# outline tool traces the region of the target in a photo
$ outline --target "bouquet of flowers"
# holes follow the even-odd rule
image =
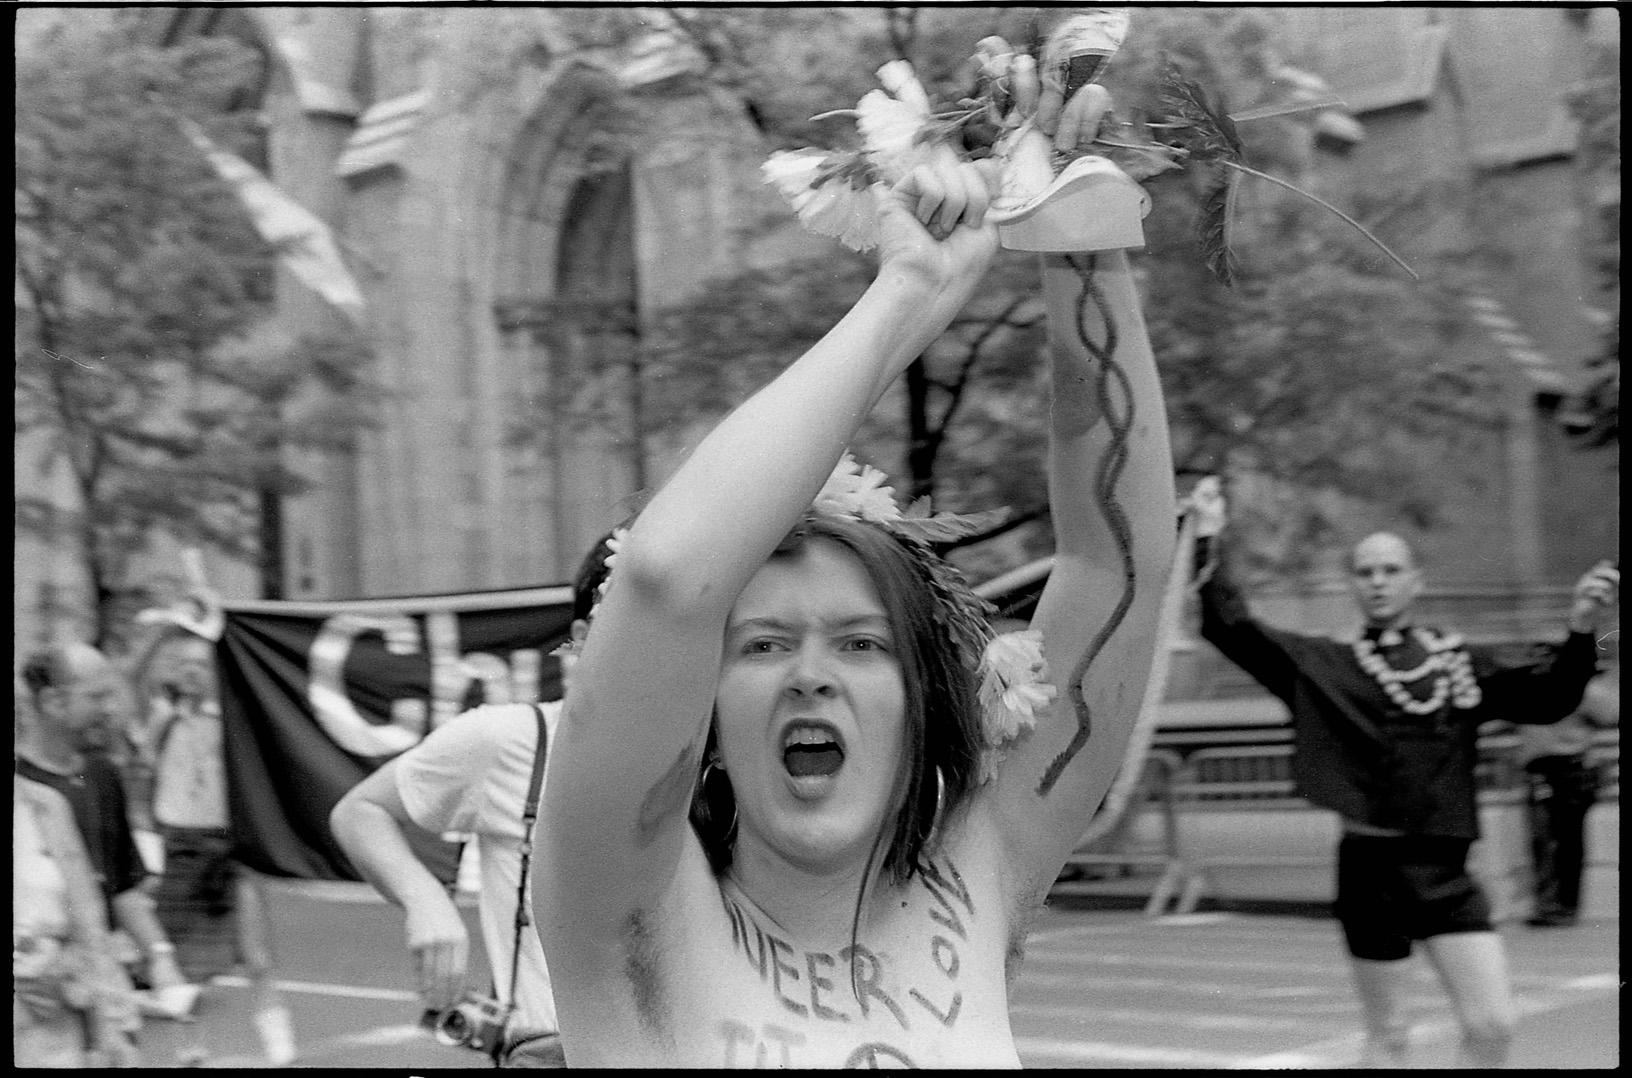
[[[1334,107],[1342,102],[1328,93],[1308,93],[1288,104],[1232,115],[1176,64],[1164,62],[1158,94],[1162,113],[1145,124],[1137,136],[1114,138],[1080,129],[1091,112],[1087,93],[1123,40],[1127,27],[1126,9],[1092,9],[1064,21],[1050,36],[1038,59],[995,36],[981,40],[970,63],[977,84],[974,92],[949,105],[936,104],[905,59],[888,62],[876,71],[882,89],[871,90],[852,108],[824,113],[814,118],[853,117],[860,148],[844,150],[802,149],[774,152],[761,168],[765,181],[774,185],[807,229],[861,252],[878,244],[878,223],[868,189],[874,183],[896,184],[940,154],[966,159],[997,158],[1003,167],[1003,187],[992,208],[998,221],[1037,197],[1071,162],[1084,156],[1104,157],[1137,182],[1173,169],[1203,169],[1210,179],[1197,232],[1208,267],[1225,284],[1233,282],[1232,222],[1240,178],[1251,175],[1316,202],[1351,226],[1415,278],[1412,268],[1360,224],[1326,201],[1248,165],[1236,123]]]

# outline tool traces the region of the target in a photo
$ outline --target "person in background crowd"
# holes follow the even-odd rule
[[[1197,509],[1202,636],[1288,706],[1294,730],[1293,772],[1301,796],[1342,816],[1335,912],[1343,930],[1364,1015],[1366,1066],[1403,1067],[1409,1046],[1409,955],[1421,940],[1462,1024],[1461,1057],[1465,1065],[1493,1067],[1506,1063],[1516,1019],[1503,944],[1491,924],[1489,903],[1466,866],[1468,851],[1479,833],[1474,776],[1478,727],[1491,719],[1526,724],[1555,722],[1574,710],[1595,667],[1594,623],[1615,600],[1619,572],[1605,562],[1578,579],[1562,643],[1539,645],[1526,661],[1502,662],[1493,649],[1466,645],[1457,635],[1416,623],[1413,609],[1425,586],[1413,549],[1400,536],[1380,531],[1361,540],[1350,554],[1350,583],[1365,628],[1357,640],[1344,641],[1280,630],[1255,619],[1229,575],[1219,547],[1226,509],[1216,478],[1207,477],[1190,496]]]
[[[13,808],[13,1063],[17,1068],[132,1067],[141,1065],[135,1035],[140,1026],[133,987],[114,950],[104,902],[69,803],[51,787],[14,773]],[[14,680],[14,740],[30,723],[31,704],[25,686]]]
[[[494,1054],[504,1067],[564,1067],[548,965],[532,921],[517,929],[518,897],[523,889],[522,846],[532,838],[524,830],[524,810],[534,767],[542,764],[559,723],[561,704],[557,701],[535,707],[524,703],[488,705],[466,711],[369,775],[337,803],[331,815],[331,831],[358,871],[393,903],[406,910],[406,943],[427,1011],[441,1014],[465,997],[469,944],[463,919],[447,890],[413,853],[404,830],[410,824],[434,833],[461,832],[475,835],[481,872],[479,919],[492,980],[492,998],[502,1007],[515,1008]],[[586,556],[574,582],[572,640],[583,640],[615,537],[608,534]],[[563,678],[569,686],[574,655],[561,655]],[[544,719],[546,744],[539,741],[539,711]]]
[[[1586,855],[1586,819],[1598,797],[1599,773],[1587,759],[1596,730],[1618,726],[1619,710],[1618,634],[1611,632],[1602,637],[1600,670],[1588,684],[1579,707],[1565,719],[1553,725],[1520,727],[1520,754],[1528,777],[1534,906],[1528,924],[1538,927],[1563,927],[1577,923]]]
[[[158,832],[161,866],[153,894],[160,922],[176,946],[179,967],[192,982],[202,983],[241,964],[251,983],[255,1024],[268,1060],[277,1066],[292,1062],[296,1052],[290,1012],[274,984],[270,920],[257,877],[233,858],[228,811],[222,725],[212,642],[176,624],[164,624],[146,643],[134,667],[135,694],[146,712],[136,741],[148,780],[149,803],[137,810]]]
[[[122,728],[127,694],[114,667],[100,651],[86,643],[74,642],[55,645],[27,657],[20,676],[29,694],[33,718],[15,748],[17,774],[57,790],[69,802],[113,925],[127,933],[138,950],[138,960],[151,992],[152,1006],[165,1017],[180,1018],[190,1014],[199,994],[198,987],[187,982],[176,960],[175,949],[156,916],[153,901],[144,884],[149,875],[137,850],[128,811],[127,796],[117,767],[102,751],[109,730]]]

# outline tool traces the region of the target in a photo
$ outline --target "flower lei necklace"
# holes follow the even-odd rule
[[[1450,699],[1452,706],[1461,709],[1473,708],[1481,702],[1482,693],[1472,673],[1470,656],[1463,648],[1463,639],[1455,634],[1438,635],[1431,630],[1418,628],[1410,633],[1428,654],[1418,667],[1402,671],[1393,669],[1378,652],[1373,642],[1364,638],[1354,641],[1352,648],[1361,668],[1369,674],[1393,704],[1410,715],[1436,714]],[[1414,696],[1405,686],[1430,676],[1435,678],[1431,694],[1423,700]]]
[[[1039,630],[1026,629],[995,636],[988,619],[995,609],[971,589],[958,570],[934,552],[931,544],[969,535],[1000,520],[1003,510],[972,514],[930,513],[926,497],[902,509],[882,471],[859,463],[846,452],[812,502],[812,513],[844,517],[872,524],[891,534],[919,564],[934,595],[936,616],[962,654],[966,666],[978,668],[985,748],[978,764],[977,783],[989,782],[1009,747],[1036,724],[1036,711],[1052,704],[1058,690],[1050,683]],[[620,527],[607,540],[606,575],[597,589],[596,608],[608,592],[617,554],[629,531]],[[556,655],[576,654],[578,647],[570,640],[552,652]]]

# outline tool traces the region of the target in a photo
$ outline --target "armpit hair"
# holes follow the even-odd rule
[[[1010,926],[1005,955],[1005,980],[1012,986],[1019,974],[1025,957],[1024,947],[1032,926],[1047,906],[1047,890],[1043,889],[1032,902],[1017,901],[1010,911]]]
[[[624,950],[624,973],[629,982],[632,999],[640,1022],[649,1032],[665,1040],[669,1038],[669,1006],[661,976],[661,963],[648,911],[637,907],[629,911],[620,931],[620,941]]]

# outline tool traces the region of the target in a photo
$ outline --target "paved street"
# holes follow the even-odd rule
[[[1152,920],[1133,910],[1094,908],[1092,901],[1061,894],[1036,925],[1013,1004],[1013,1025],[1026,1066],[1116,1069],[1318,1069],[1351,1065],[1358,1048],[1355,1008],[1334,923],[1325,917],[1284,913],[1207,912]],[[272,885],[280,980],[294,1014],[300,1067],[381,1068],[411,1072],[482,1065],[474,1053],[438,1045],[414,1024],[418,1014],[401,948],[401,915],[360,885]],[[1618,920],[1601,918],[1570,929],[1505,928],[1523,1021],[1513,1063],[1523,1068],[1614,1068],[1619,1062]],[[195,1034],[211,1050],[208,1067],[265,1067],[250,1019],[248,992],[240,978],[227,977],[210,988],[195,1025],[151,1024],[141,1041],[148,1065],[171,1066]],[[1449,1066],[1455,1037],[1449,1010],[1425,965],[1419,970],[1417,1053],[1423,1066]]]
[[[1061,898],[1038,926],[1027,946],[1027,961],[1013,1003],[1013,1026],[1027,1067],[1223,1069],[1321,1069],[1353,1066],[1359,1047],[1357,1009],[1335,922],[1323,916],[1219,912],[1150,919],[1135,911],[1089,910]],[[1598,1068],[1618,1065],[1618,920],[1603,920],[1564,930],[1504,929],[1522,1021],[1513,1062],[1517,1067]],[[1425,960],[1416,967],[1416,1062],[1427,1068],[1452,1065],[1456,1023]]]

